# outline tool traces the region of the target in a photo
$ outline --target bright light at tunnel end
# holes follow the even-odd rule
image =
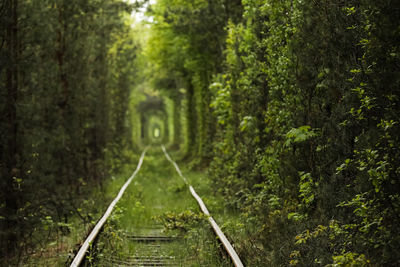
[[[158,128],[154,129],[154,136],[155,138],[159,138],[160,134],[160,130],[161,129]]]

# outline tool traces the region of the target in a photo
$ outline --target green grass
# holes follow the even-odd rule
[[[243,222],[239,211],[228,208],[227,202],[223,197],[213,190],[213,184],[212,182],[203,171],[195,171],[188,168],[182,162],[179,166],[183,174],[201,198],[207,207],[210,213],[234,247],[239,256],[248,252],[244,252],[242,246],[247,239],[249,230]]]
[[[152,147],[147,153],[140,171],[134,179],[121,199],[106,226],[97,243],[96,249],[93,249],[89,258],[93,262],[87,261],[87,266],[110,266],[109,259],[111,257],[123,260],[129,256],[146,254],[146,246],[137,242],[133,242],[126,238],[126,233],[132,233],[136,235],[145,235],[155,231],[163,231],[163,235],[180,237],[176,240],[160,247],[159,254],[175,257],[178,266],[231,266],[230,262],[224,256],[206,218],[200,213],[197,203],[190,194],[189,190],[177,173],[172,165],[165,157],[159,147]]]
[[[201,213],[196,202],[191,195],[187,187],[170,162],[167,161],[160,147],[151,147],[147,153],[141,169],[128,188],[109,219],[95,246],[88,255],[87,266],[111,266],[107,260],[111,257],[123,259],[130,255],[141,254],[146,254],[146,246],[127,240],[124,234],[133,233],[140,235],[148,235],[162,229],[163,235],[178,236],[178,239],[160,248],[160,254],[167,255],[175,257],[179,266],[233,266],[222,250],[207,220]],[[83,225],[81,220],[77,217],[70,218],[70,225],[71,233],[66,236],[58,236],[35,254],[23,265],[30,266],[64,266],[68,258],[74,256],[73,250],[79,249],[76,245],[81,242],[87,235],[91,226],[100,218],[128,178],[136,168],[139,156],[133,157],[132,162],[123,166],[118,175],[112,176],[104,185],[102,190],[98,188],[94,190],[92,195],[79,207],[84,212],[92,213],[93,220],[92,224]],[[212,184],[203,173],[188,170],[183,163],[179,165],[184,175],[202,198],[212,215],[231,241],[235,243],[240,243],[240,239],[244,234],[237,215],[225,208],[224,199],[211,193]],[[178,158],[180,154],[172,153],[172,159]]]
[[[98,187],[91,190],[91,194],[86,200],[82,201],[81,206],[77,208],[82,215],[90,214],[92,218],[92,222],[84,223],[80,217],[75,214],[69,217],[68,226],[69,234],[65,235],[56,230],[56,224],[50,222],[42,227],[47,229],[37,229],[35,234],[38,235],[38,240],[42,240],[32,252],[26,253],[22,262],[22,266],[66,266],[66,262],[71,262],[76,252],[79,248],[78,244],[82,243],[87,236],[91,229],[97,221],[104,213],[106,209],[127,179],[132,173],[136,167],[139,156],[131,155],[132,163],[124,165],[120,170],[119,174],[112,175],[104,184],[102,188]]]

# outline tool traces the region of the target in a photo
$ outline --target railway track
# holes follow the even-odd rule
[[[130,242],[135,244],[135,253],[129,256],[125,255],[121,257],[115,256],[108,257],[103,261],[113,266],[181,266],[181,263],[176,257],[169,255],[166,251],[165,247],[175,242],[179,242],[179,237],[167,235],[163,232],[163,228],[160,226],[156,228],[148,228],[143,231],[143,228],[130,233],[124,233],[124,238]]]
[[[182,249],[182,237],[175,234],[165,233],[163,226],[155,224],[150,227],[142,226],[119,233],[118,238],[124,241],[124,246],[132,247],[128,253],[123,254],[115,253],[98,256],[101,262],[100,266],[191,266],[179,253],[171,253],[171,249],[177,248],[177,250]],[[106,211],[84,242],[75,256],[70,266],[73,267],[83,266],[86,258],[93,257],[90,251],[93,245],[98,238],[106,222],[112,213],[116,205],[123,195],[128,187],[139,172],[143,163],[146,153],[147,147],[141,155],[136,169],[126,182],[121,188],[117,196],[111,203]],[[243,265],[238,255],[231,244],[209,212],[203,201],[182,173],[177,163],[173,161],[167,152],[166,148],[162,146],[163,153],[168,161],[172,164],[191,194],[198,204],[201,210],[205,215],[219,241],[234,265],[240,267]],[[145,222],[151,224],[151,222]]]

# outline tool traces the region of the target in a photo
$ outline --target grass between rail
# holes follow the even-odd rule
[[[141,247],[123,238],[126,233],[148,234],[155,228],[162,228],[165,235],[180,237],[179,242],[173,242],[161,252],[177,258],[179,266],[233,266],[220,247],[207,221],[200,211],[197,204],[191,195],[188,189],[171,164],[166,159],[159,147],[149,148],[144,161],[142,168],[130,185],[107,222],[105,228],[96,244],[88,254],[85,264],[89,266],[109,266],[109,257],[123,259],[136,253]],[[135,169],[138,160],[132,156],[132,162],[123,166],[118,174],[113,175],[104,185],[102,189],[96,187],[78,209],[80,213],[92,216],[92,221],[84,224],[79,216],[71,216],[68,227],[71,232],[67,235],[59,235],[51,238],[51,242],[42,245],[29,259],[24,262],[24,266],[65,266],[67,262],[72,260],[77,249],[77,244],[81,243],[115,197],[122,186]],[[184,175],[194,187],[205,203],[211,214],[231,241],[237,250],[241,237],[245,235],[244,227],[238,220],[237,214],[225,208],[224,199],[212,193],[211,183],[203,172],[189,170],[184,163],[178,164]],[[175,161],[179,157],[179,152],[169,152]]]
[[[178,237],[177,241],[162,245],[157,253],[161,256],[173,258],[175,263],[179,266],[233,266],[222,250],[205,217],[200,211],[196,202],[191,195],[186,185],[176,172],[173,166],[167,160],[159,147],[152,147],[148,152],[144,160],[142,168],[130,185],[106,224],[105,228],[97,242],[88,255],[86,262],[86,266],[110,266],[110,260],[123,262],[136,255],[146,255],[147,251],[144,245],[133,242],[126,236],[131,235],[150,235],[155,233],[167,236]],[[197,179],[200,183],[200,176],[193,175]],[[204,196],[207,193],[205,189],[207,185],[204,185]]]
[[[239,211],[232,208],[224,197],[219,194],[213,187],[213,183],[207,175],[205,170],[196,170],[188,164],[181,160],[181,155],[176,151],[168,151],[172,159],[177,162],[183,174],[188,181],[188,183],[192,185],[207,207],[212,217],[213,217],[229,240],[243,262],[244,258],[253,252],[247,250],[251,247],[253,250],[263,249],[261,245],[248,239],[251,234],[257,230],[244,224],[242,220],[243,216]],[[248,242],[252,242],[249,246]]]

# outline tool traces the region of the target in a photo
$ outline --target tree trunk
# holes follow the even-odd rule
[[[17,162],[18,147],[17,138],[18,127],[17,120],[17,108],[18,86],[18,40],[17,36],[18,30],[18,0],[12,0],[8,2],[7,16],[10,18],[10,23],[7,28],[5,44],[6,44],[6,52],[10,61],[6,70],[6,79],[5,83],[7,92],[6,101],[4,111],[6,122],[6,138],[2,158],[3,158],[4,166],[2,166],[2,175],[6,180],[4,193],[5,197],[5,210],[6,214],[5,227],[6,238],[5,243],[5,253],[10,254],[15,250],[17,238],[15,230],[16,220],[18,205],[18,197],[17,193],[14,189],[14,177],[18,177],[19,173]]]
[[[188,145],[187,150],[188,156],[192,156],[194,154],[196,142],[197,123],[196,116],[196,105],[193,86],[190,81],[188,84],[187,95],[187,115],[188,113],[187,122],[188,126],[187,130],[188,140]]]
[[[180,147],[181,139],[181,100],[179,96],[174,98],[173,113],[173,132],[174,134],[173,139],[173,143],[174,147],[178,148]]]

